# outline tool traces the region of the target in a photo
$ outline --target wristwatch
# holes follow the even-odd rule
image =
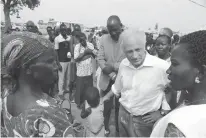
[[[161,110],[160,113],[163,117],[164,116],[167,114],[165,112]]]

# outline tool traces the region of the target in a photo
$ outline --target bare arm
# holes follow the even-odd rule
[[[59,52],[59,46],[58,37],[56,37],[54,41],[55,41],[55,45],[54,48],[56,52],[55,51],[56,56],[55,54],[57,62],[57,63],[59,67],[59,70],[62,70],[62,68],[59,61],[58,50]]]
[[[80,60],[82,61],[86,60],[92,57],[91,55],[86,55]]]
[[[114,95],[112,91],[110,91],[103,97],[103,101],[107,101],[108,100],[112,97],[114,96],[112,95]]]
[[[76,58],[75,59],[76,62],[79,62],[83,60],[83,59],[86,60],[85,57],[85,53],[80,53],[82,54],[78,54],[80,55]]]
[[[102,72],[107,75],[111,74],[112,72],[114,75],[113,71],[114,73],[114,69],[112,65],[106,64],[105,55],[104,47],[102,41],[102,40],[101,38],[100,44],[100,48],[97,55],[97,60],[101,69],[102,69]]]
[[[80,53],[78,57],[76,58],[75,59],[76,62],[78,62],[86,60],[92,57],[91,54],[88,54],[84,52],[85,53]]]
[[[121,77],[122,73],[121,75],[122,71],[122,68],[120,64],[120,69],[116,77],[115,83],[112,85],[111,91],[106,94],[103,99],[104,101],[110,99],[114,94],[116,97],[120,97],[121,93],[121,91],[123,87],[122,80],[121,82],[122,76]]]
[[[106,60],[105,62],[105,60],[104,47],[100,41],[100,48],[97,54],[97,60],[101,69],[103,70],[105,67]]]
[[[73,37],[71,35],[70,43],[70,47],[71,57],[74,58],[74,50],[73,41]]]
[[[80,44],[77,44],[74,49],[74,60],[77,62],[83,61],[82,60],[86,55],[85,51],[84,53],[80,53]]]

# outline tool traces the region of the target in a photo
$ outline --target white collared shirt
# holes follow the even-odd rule
[[[170,110],[170,107],[166,100],[164,92],[165,86],[165,85],[169,83],[169,81],[167,78],[166,70],[169,68],[169,64],[165,61],[154,56],[150,55],[147,53],[144,61],[142,65],[138,68],[134,68],[128,60],[129,59],[125,59],[121,62],[118,74],[115,82],[112,88],[113,93],[118,96],[121,95],[121,97],[119,101],[127,111],[136,116],[146,114],[150,112],[157,111],[162,105],[162,109],[166,110]]]

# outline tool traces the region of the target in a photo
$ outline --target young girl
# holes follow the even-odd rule
[[[94,87],[90,87],[86,90],[85,103],[85,109],[84,107],[81,113],[81,117],[84,118],[86,118],[87,121],[86,122],[85,137],[104,137],[104,129],[105,131],[104,125],[103,108],[104,108],[102,98],[101,100],[100,95],[98,89]]]

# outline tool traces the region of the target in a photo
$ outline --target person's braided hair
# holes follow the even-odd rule
[[[195,62],[197,62],[200,66],[205,65],[206,65],[206,30],[201,30],[203,31],[197,31],[184,36],[180,39],[180,43],[187,44],[189,44],[188,49],[188,51],[191,55],[192,53],[192,56]]]

